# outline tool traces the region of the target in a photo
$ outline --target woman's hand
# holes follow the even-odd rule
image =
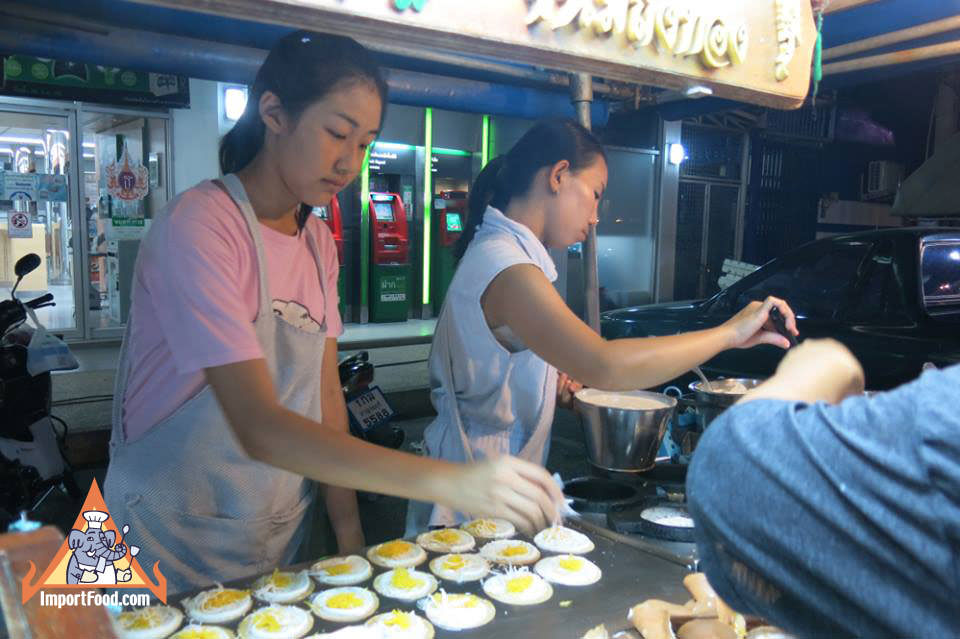
[[[559,508],[563,501],[562,491],[546,470],[538,465],[511,456],[502,456],[464,465],[446,486],[438,488],[444,492],[446,499],[441,500],[456,510],[479,517],[499,517],[509,520],[525,533],[532,534],[559,520]]]
[[[798,334],[794,312],[784,300],[771,296],[762,302],[753,301],[722,325],[730,331],[730,348],[749,348],[759,344],[772,344],[785,349],[790,347],[789,341],[777,332],[769,317],[771,309],[777,306],[784,319],[787,330],[794,335]]]
[[[583,384],[578,382],[565,373],[558,371],[557,388],[557,406],[563,408],[572,409],[574,395],[583,388]]]

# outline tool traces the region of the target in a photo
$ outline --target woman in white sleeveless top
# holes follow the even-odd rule
[[[794,314],[783,300],[772,298],[750,304],[731,320],[715,328],[675,336],[605,341],[575,315],[551,285],[558,275],[546,249],[564,247],[585,240],[590,226],[597,223],[597,209],[607,182],[607,164],[602,146],[591,133],[571,120],[542,121],[530,129],[507,154],[490,162],[478,176],[469,194],[469,218],[457,250],[462,257],[438,321],[430,358],[432,400],[439,415],[425,433],[427,453],[432,457],[461,462],[510,454],[543,466],[547,456],[551,427],[558,398],[567,401],[580,384],[611,390],[647,388],[670,380],[728,348],[747,348],[760,343],[790,346],[767,322],[771,308],[779,307],[791,331],[796,332]],[[428,526],[449,525],[465,520],[465,514],[440,505],[412,502],[408,515],[408,534]]]

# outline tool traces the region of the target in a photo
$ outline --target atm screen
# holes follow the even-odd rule
[[[327,206],[323,206],[319,207],[313,207],[312,212],[314,215],[325,221],[329,219],[329,210]]]
[[[373,203],[375,216],[378,221],[391,222],[395,221],[394,213],[392,205],[389,201],[385,202],[377,201]]]
[[[462,232],[463,228],[460,213],[448,213],[446,215],[446,232]]]

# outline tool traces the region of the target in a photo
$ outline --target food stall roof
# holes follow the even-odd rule
[[[960,62],[960,47],[945,47],[945,54],[923,59],[922,50],[935,45],[947,45],[960,42],[960,0],[879,0],[863,3],[848,9],[832,11],[849,3],[842,0],[828,0],[823,27],[824,71],[824,85],[829,88],[837,88],[883,80],[895,75],[907,74]],[[836,64],[892,52],[901,52],[893,65],[858,68],[838,73]],[[863,43],[866,48],[858,51],[857,43]]]
[[[458,0],[422,0],[413,3],[382,0],[208,0],[200,3],[183,0],[88,0],[80,5],[69,0],[15,0],[0,8],[6,16],[18,11],[46,11],[59,16],[76,18],[77,30],[83,21],[265,50],[292,26],[349,34],[380,52],[385,66],[470,78],[472,63],[487,61],[516,72],[517,83],[528,84],[527,74],[582,72],[621,83],[665,87],[682,91],[707,87],[717,96],[781,108],[797,108],[806,96],[813,45],[813,22],[808,0],[793,0],[787,13],[766,0],[744,0],[726,5],[718,12],[714,2],[693,2],[690,17],[675,18],[673,31],[652,27],[663,6],[684,16],[682,0],[659,3],[598,2],[594,0],[501,0],[489,3],[463,3]],[[447,60],[439,60],[437,54],[449,54]],[[620,90],[618,98],[633,97]],[[635,19],[628,13],[639,6]]]

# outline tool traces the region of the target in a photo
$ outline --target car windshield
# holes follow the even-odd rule
[[[960,238],[949,238],[941,236],[935,236],[925,240],[921,249],[921,278],[925,307],[932,312],[955,312],[960,309]]]

